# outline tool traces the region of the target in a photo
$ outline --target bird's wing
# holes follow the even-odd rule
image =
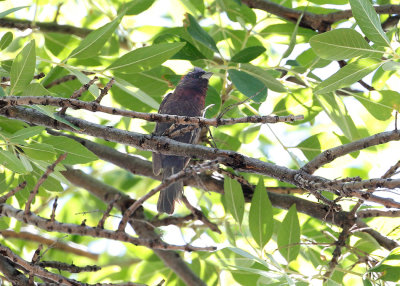
[[[152,157],[152,159],[153,173],[158,176],[161,172],[162,168],[162,160],[161,156],[163,156],[159,153],[157,153],[153,152]]]

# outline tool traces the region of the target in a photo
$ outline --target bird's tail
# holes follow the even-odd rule
[[[159,212],[163,212],[168,214],[172,214],[174,211],[174,204],[176,200],[178,200],[183,191],[183,185],[182,181],[181,181],[170,184],[167,188],[161,190],[158,201],[157,206],[158,213]],[[173,169],[174,168],[165,168],[164,171],[163,176],[163,180],[169,177],[174,174]]]

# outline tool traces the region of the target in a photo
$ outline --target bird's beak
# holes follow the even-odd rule
[[[205,72],[201,77],[201,78],[209,80],[213,74],[212,72]]]

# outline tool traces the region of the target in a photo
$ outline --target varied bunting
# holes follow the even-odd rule
[[[212,74],[211,72],[206,72],[200,68],[196,67],[181,79],[173,93],[169,93],[163,100],[159,108],[158,114],[167,114],[185,116],[202,116],[205,105],[205,99],[208,86],[208,81]],[[153,171],[157,176],[163,169],[163,180],[184,169],[188,163],[190,159],[189,157],[170,155],[165,155],[157,153],[153,153]],[[180,181],[171,184],[166,188],[161,190],[156,210],[170,214],[174,213],[174,203],[179,198],[183,191],[183,183]],[[172,138],[177,141],[185,143],[194,144],[198,142],[200,134],[200,128],[195,129],[178,135]],[[170,130],[172,123],[163,122],[156,124],[154,134],[160,136],[167,131],[170,133],[188,126],[189,125],[177,125]]]

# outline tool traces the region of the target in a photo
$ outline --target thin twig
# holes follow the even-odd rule
[[[46,171],[38,181],[30,193],[29,197],[25,206],[25,210],[24,213],[26,214],[30,213],[30,210],[31,204],[38,191],[39,187],[43,184],[50,174],[53,172],[56,165],[66,158],[67,154],[68,153],[63,153],[65,154],[60,155],[58,159],[51,165],[48,167]]]

